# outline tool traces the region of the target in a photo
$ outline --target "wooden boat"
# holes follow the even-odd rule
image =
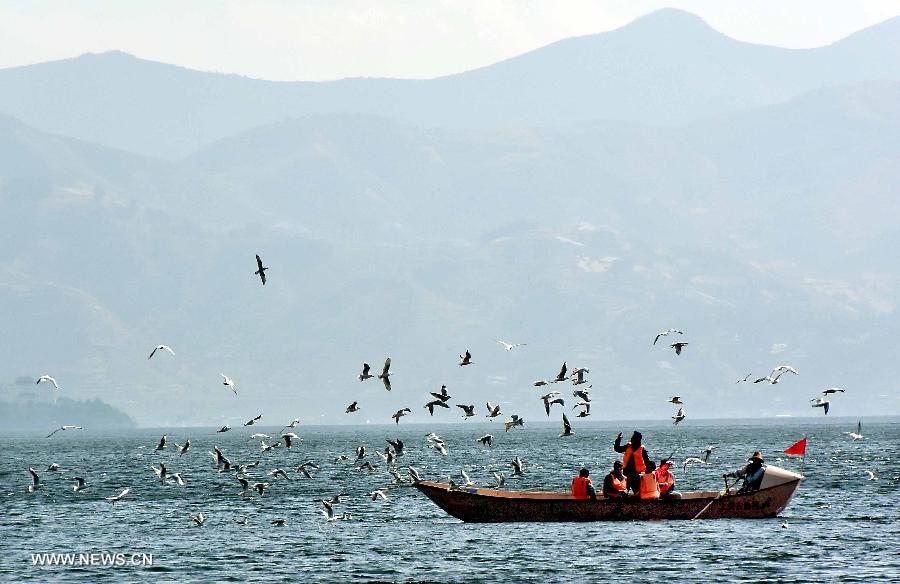
[[[415,486],[437,505],[449,514],[465,522],[566,522],[681,519],[756,518],[774,517],[787,506],[804,477],[786,470],[769,466],[759,490],[747,493],[733,492],[685,492],[680,499],[641,500],[634,497],[585,499],[576,498],[569,492],[523,492],[476,488],[460,488],[451,490],[447,484],[420,481]]]

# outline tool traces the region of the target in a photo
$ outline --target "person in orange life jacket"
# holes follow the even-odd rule
[[[648,461],[646,468],[646,472],[641,475],[640,480],[640,488],[639,495],[640,499],[658,499],[660,496],[660,492],[655,473],[656,467],[654,462]]]
[[[623,465],[621,461],[616,460],[612,471],[605,477],[603,487],[603,496],[609,498],[622,497],[626,495],[627,485],[627,480],[622,471]]]
[[[591,480],[589,477],[589,469],[583,468],[579,471],[579,475],[573,478],[572,483],[572,493],[575,498],[587,498],[596,499],[596,492]]]
[[[634,431],[629,443],[623,447],[621,444],[622,434],[619,433],[614,443],[614,450],[618,453],[623,453],[623,472],[627,479],[628,483],[628,487],[633,493],[638,494],[640,489],[640,474],[646,472],[647,465],[651,460],[646,450],[642,445],[642,434],[638,431]]]
[[[681,494],[674,490],[675,479],[670,470],[671,465],[671,461],[667,459],[663,459],[655,472],[660,494],[660,498],[681,498]]]

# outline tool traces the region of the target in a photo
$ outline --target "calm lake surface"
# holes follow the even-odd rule
[[[116,582],[152,578],[167,581],[412,581],[449,582],[612,580],[649,581],[897,581],[900,577],[900,514],[898,510],[900,419],[863,420],[864,441],[853,441],[842,432],[854,429],[856,420],[694,421],[690,424],[576,422],[574,437],[558,439],[559,425],[530,423],[506,433],[498,422],[434,425],[295,427],[303,442],[263,453],[257,440],[247,439],[253,431],[276,435],[280,427],[255,426],[217,435],[211,428],[118,431],[68,431],[47,439],[43,435],[0,435],[0,581]],[[583,464],[599,484],[615,458],[611,444],[619,430],[627,437],[639,428],[654,460],[676,451],[675,460],[699,455],[708,444],[719,445],[707,465],[676,469],[677,490],[719,490],[723,472],[739,467],[753,450],[762,450],[768,463],[803,472],[808,478],[781,517],[769,520],[729,520],[571,524],[465,524],[447,515],[409,485],[395,485],[377,451],[386,447],[385,438],[402,438],[408,450],[396,466],[405,476],[408,463],[420,469],[424,480],[459,480],[463,467],[479,485],[493,484],[492,470],[504,470],[509,489],[564,489]],[[32,566],[31,553],[152,553],[153,566]],[[247,478],[272,483],[264,496],[242,497],[233,474],[218,474],[209,452],[216,444],[234,464],[262,461]],[[342,492],[348,496],[334,511],[351,513],[352,519],[326,524],[320,499]],[[160,461],[186,478],[187,486],[161,485],[150,467]],[[804,435],[810,438],[806,460],[779,460],[781,451]],[[446,457],[429,448],[424,436],[433,430],[445,438],[450,450]],[[354,450],[364,443],[375,472],[358,470]],[[321,466],[309,480],[294,470],[307,459]],[[518,454],[526,464],[525,476],[512,478],[509,462]],[[39,472],[43,486],[35,493],[27,493],[30,466]],[[131,494],[114,506],[103,499],[127,487]],[[493,448],[483,447],[474,440],[488,431],[496,437]],[[71,476],[84,476],[89,488],[75,493]],[[203,511],[207,521],[199,528],[192,523],[188,514]],[[272,479],[267,472],[282,467],[293,480]],[[383,488],[390,500],[373,502],[367,493]],[[163,432],[170,446],[158,454],[152,450]],[[182,457],[173,449],[190,437],[191,450]],[[287,520],[282,528],[270,524],[276,518]],[[879,479],[868,480],[864,470],[872,470]],[[54,462],[60,465],[58,473],[45,470]],[[333,462],[340,453],[352,460]]]

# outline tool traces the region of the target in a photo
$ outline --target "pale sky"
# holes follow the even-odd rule
[[[274,80],[320,80],[359,76],[427,78],[468,70],[520,54],[564,38],[616,29],[642,15],[664,7],[677,7],[697,14],[717,30],[744,41],[795,48],[821,46],[900,13],[900,0],[311,0],[142,0],[0,0],[0,68],[71,57],[87,52],[121,50],[145,59],[177,64],[196,69],[232,73]]]

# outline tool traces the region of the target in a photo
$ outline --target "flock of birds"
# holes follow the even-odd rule
[[[211,452],[217,472],[233,474],[237,495],[243,497],[255,496],[263,497],[276,480],[289,481],[294,480],[285,469],[278,467],[270,470],[265,477],[254,476],[260,460],[236,465],[215,445]],[[580,419],[591,415],[591,385],[585,376],[591,372],[585,367],[570,368],[564,361],[555,377],[534,381],[533,387],[555,386],[570,383],[575,402],[571,409]],[[404,454],[404,442],[398,438],[387,440],[388,446],[376,453],[383,460],[395,484],[414,484],[422,480],[420,470],[409,464],[402,475],[397,462]],[[290,449],[302,439],[292,431],[301,421],[297,417],[283,427],[274,439],[265,433],[252,433],[250,439],[259,440],[261,452],[266,453],[281,448]],[[575,435],[565,410],[566,400],[561,391],[553,390],[538,397],[548,418],[555,405],[563,409],[561,438]],[[391,392],[391,358],[387,357],[377,376],[366,362],[357,378],[359,383],[378,378],[386,391]],[[428,400],[422,407],[432,416],[440,409],[450,410],[452,396],[445,384],[438,391],[430,392]],[[172,473],[164,461],[160,460],[156,466],[150,466],[160,484],[184,487],[187,483],[185,476],[177,472]],[[347,495],[340,493],[330,498],[321,500],[321,511],[327,523],[351,518],[349,513],[336,514],[334,508]],[[785,374],[799,375],[791,365],[778,365],[768,375],[755,379],[753,383],[778,384]],[[366,458],[370,451],[361,444],[356,450],[354,461],[361,472],[375,472],[378,467]],[[433,432],[426,436],[427,447],[445,457],[448,453],[448,445],[445,439]],[[826,416],[830,408],[828,397],[845,391],[840,388],[830,387],[822,391],[824,397],[812,399],[812,407],[822,407]],[[296,466],[294,472],[309,479],[320,467],[315,461],[308,460]],[[682,465],[685,472],[690,465],[707,463],[715,445],[706,448],[700,457],[688,457]],[[680,406],[672,418],[676,426],[686,418],[681,396],[672,396],[667,402]],[[504,432],[523,427],[525,421],[519,414],[510,414],[509,419],[503,420]],[[476,404],[454,403],[464,421],[476,416]],[[494,420],[503,416],[500,405],[487,401],[485,419]],[[469,487],[475,485],[463,468],[460,483],[448,476],[450,488]],[[32,494],[41,487],[40,477],[33,468],[28,468],[32,481],[26,490]],[[118,493],[103,498],[113,505],[130,495],[131,488],[127,486]],[[517,455],[509,464],[513,476],[522,476],[525,465]],[[176,354],[169,345],[159,344],[149,353],[148,361],[161,353]],[[265,286],[267,279],[265,265],[256,254],[257,269],[254,273]],[[380,488],[365,494],[373,501],[387,501],[386,488]],[[410,407],[403,407],[390,416],[396,425],[413,411]],[[237,396],[238,390],[233,379],[221,372],[222,385]],[[45,374],[37,379],[36,384],[47,384],[58,391],[60,386],[55,378]],[[476,362],[468,349],[459,356],[459,367],[470,366]],[[183,444],[172,444],[180,458],[191,451],[191,442],[188,438]],[[73,492],[81,492],[89,486],[84,477],[74,476]],[[662,337],[685,334],[680,330],[668,329],[658,333],[652,342],[655,346]],[[493,447],[495,437],[489,433],[476,438],[477,442],[488,448]],[[190,522],[201,527],[207,519],[202,512],[189,514]],[[46,436],[50,438],[59,432],[83,430],[79,425],[63,425]],[[497,340],[502,349],[509,352],[527,345]],[[167,436],[163,435],[153,449],[156,454],[169,448]],[[679,356],[690,343],[678,341],[668,345]],[[502,488],[507,481],[503,472],[494,471],[495,487]],[[345,414],[354,414],[362,409],[357,400],[345,407]],[[242,426],[251,428],[262,419],[261,414],[247,420]],[[859,423],[855,432],[845,432],[854,440],[863,439]],[[349,462],[351,457],[343,454],[334,459],[334,463]],[[285,518],[273,518],[271,524],[285,525]],[[749,382],[753,375],[749,373],[735,383]],[[216,433],[229,432],[232,428],[225,424]],[[59,465],[54,463],[46,471],[59,472]],[[244,517],[238,523],[247,523]]]

